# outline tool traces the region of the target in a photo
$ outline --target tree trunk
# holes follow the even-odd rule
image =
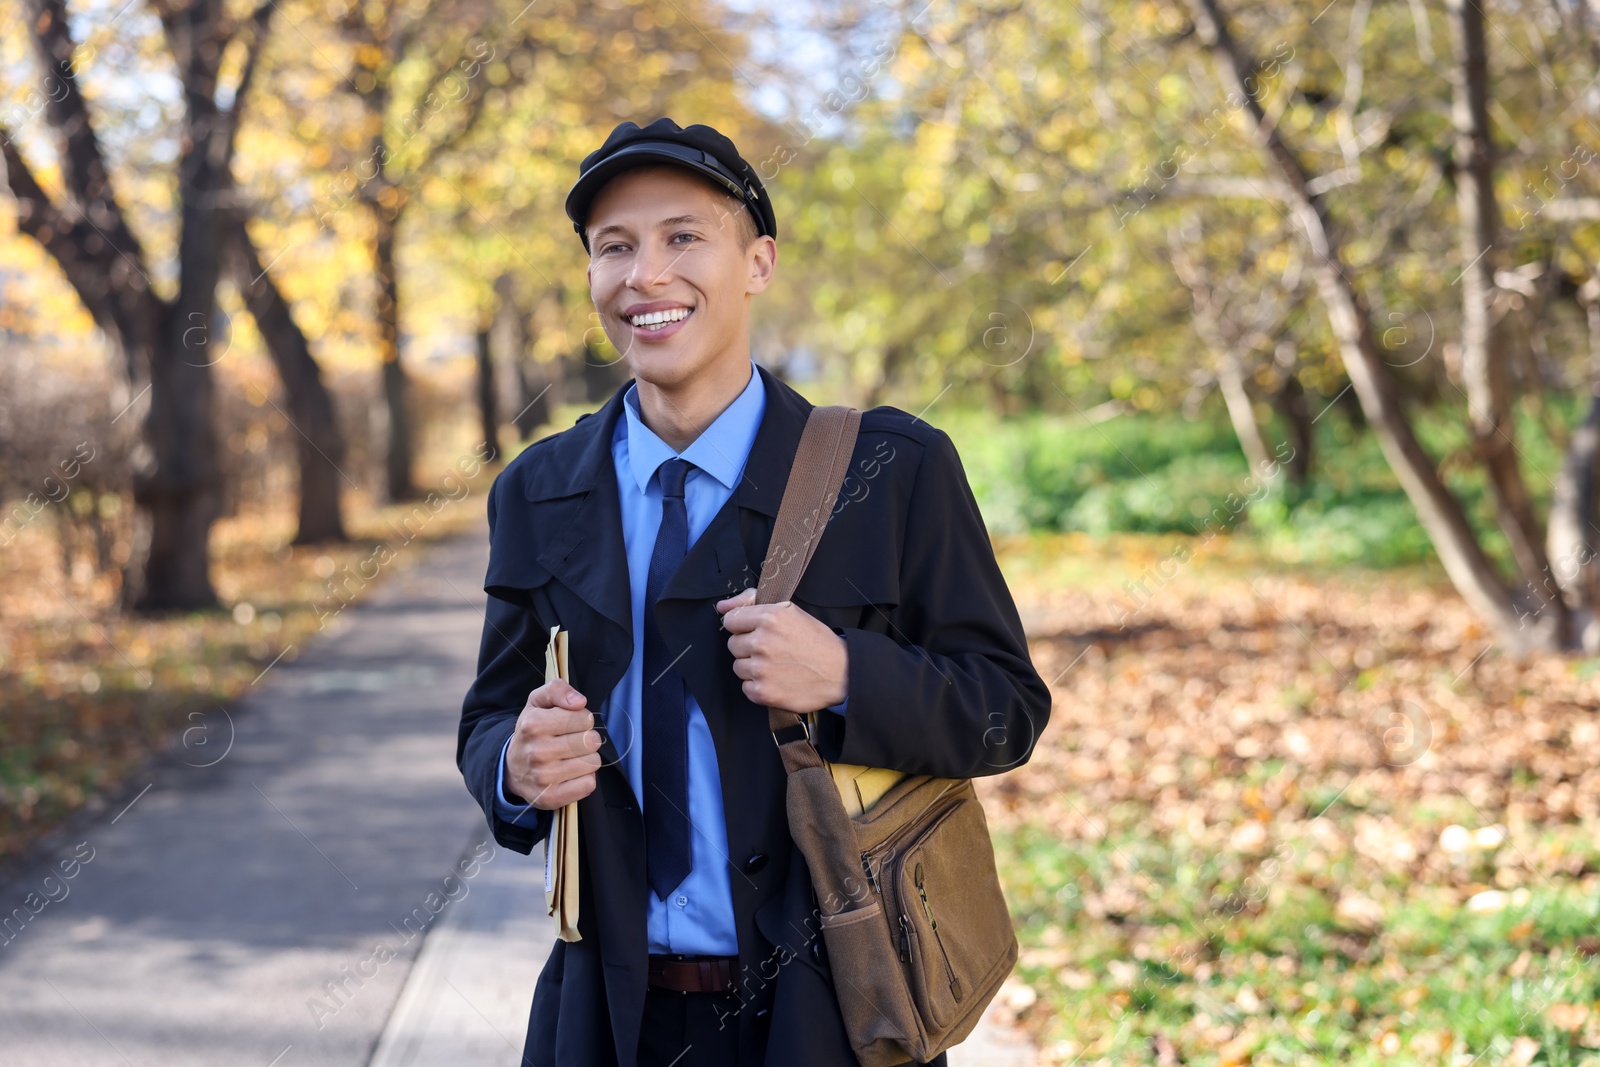
[[[1236,349],[1229,347],[1220,352],[1218,381],[1232,425],[1253,474],[1265,480],[1268,471],[1276,470],[1256,419],[1252,403],[1245,386],[1242,364]]]
[[[1556,480],[1548,530],[1547,553],[1552,562],[1552,571],[1568,607],[1576,613],[1574,624],[1582,623],[1584,632],[1575,635],[1586,651],[1600,651],[1600,633],[1595,624],[1596,607],[1600,607],[1600,565],[1591,533],[1596,514],[1596,483],[1600,473],[1600,286],[1593,278],[1580,289],[1588,326],[1590,355],[1590,399],[1586,417],[1571,435],[1561,471]]]
[[[516,363],[521,400],[518,413],[513,421],[521,441],[528,441],[537,428],[553,420],[553,404],[560,398],[562,386],[561,365],[559,361],[540,363],[530,358],[526,358]]]
[[[496,380],[501,388],[495,395],[504,400],[504,409],[514,412],[511,420],[521,440],[527,441],[538,426],[550,421],[550,398],[545,394],[552,381],[545,368],[533,361],[529,343],[531,314],[524,311],[518,298],[514,275],[506,271],[495,282],[496,303],[492,352],[499,352],[496,362],[503,372]]]
[[[230,157],[217,148],[231,143],[226,136],[227,121],[217,108],[213,90],[217,42],[222,37],[220,8],[197,4],[163,17],[167,40],[185,77],[185,122],[177,177],[179,193],[178,292],[163,318],[159,344],[152,352],[146,438],[151,447],[146,465],[134,475],[134,499],[149,512],[149,551],[135,608],[148,613],[211,607],[218,602],[209,577],[209,532],[220,511],[223,483],[215,421],[213,366],[222,356],[211,333],[217,315],[216,292],[222,269],[222,202],[231,187]]]
[[[261,262],[242,218],[231,223],[229,248],[233,279],[264,340],[287,394],[291,427],[295,435],[299,481],[298,526],[293,545],[347,541],[340,500],[340,480],[349,480],[342,467],[347,449],[337,421],[333,399],[324,382],[305,335],[294,319],[292,309]]]
[[[1314,443],[1312,419],[1305,391],[1294,371],[1285,369],[1283,384],[1272,393],[1273,406],[1284,418],[1290,437],[1293,454],[1286,466],[1290,483],[1302,488],[1308,484],[1312,464]]]
[[[581,374],[586,400],[590,402],[605,401],[625,382],[631,377],[631,369],[625,357],[620,357],[608,363],[601,359],[598,351],[585,344],[580,347],[577,358],[582,361]]]
[[[497,461],[500,456],[498,437],[499,422],[495,368],[491,344],[492,330],[490,325],[484,324],[476,332],[476,345],[477,398],[480,417],[480,432],[484,445],[484,461],[490,463]]]
[[[1337,404],[1343,412],[1351,428],[1357,432],[1364,431],[1368,426],[1366,413],[1354,388],[1354,383],[1350,382],[1340,390],[1330,404]]]
[[[1365,297],[1340,266],[1342,247],[1321,196],[1308,190],[1308,178],[1277,126],[1268,129],[1260,102],[1248,86],[1259,86],[1263,69],[1246,56],[1232,35],[1216,0],[1191,0],[1203,44],[1216,56],[1220,70],[1286,186],[1291,208],[1313,255],[1315,280],[1354,390],[1389,463],[1407,493],[1451,580],[1472,608],[1513,648],[1555,643],[1547,625],[1538,630],[1525,627],[1521,605],[1500,580],[1472,530],[1459,501],[1441,480],[1435,465],[1416,438],[1403,409],[1397,384],[1380,358]]]
[[[863,406],[868,408],[884,403],[886,398],[908,355],[908,347],[898,344],[892,344],[883,352],[877,375],[867,393]],[[989,376],[992,385],[996,387],[1000,386],[998,374]],[[999,396],[995,398],[1003,404],[1003,400]]]
[[[383,389],[388,429],[385,466],[387,499],[393,503],[415,500],[419,495],[412,476],[414,452],[414,427],[409,406],[408,381],[400,358],[398,280],[394,255],[396,226],[399,211],[383,203],[381,193],[372,211],[375,227],[373,258],[378,291],[377,314]]]
[[[1249,351],[1243,339],[1266,325],[1265,316],[1257,314],[1253,324],[1240,321],[1231,303],[1212,281],[1204,259],[1203,237],[1198,217],[1191,217],[1184,226],[1172,228],[1168,240],[1169,254],[1174,273],[1191,294],[1193,326],[1198,336],[1215,355],[1217,381],[1237,440],[1252,474],[1275,483],[1280,477],[1261,432],[1246,385],[1246,367],[1240,350]]]
[[[220,511],[223,487],[214,414],[210,329],[215,312],[214,297],[218,276],[214,257],[206,264],[197,257],[186,265],[178,301],[163,314],[162,345],[149,355],[150,401],[145,421],[146,461],[134,469],[132,495],[144,512],[138,541],[144,552],[135,555],[125,576],[124,599],[137,612],[152,614],[208,608],[218,603],[209,575],[209,532]],[[212,219],[196,220],[197,211],[185,206],[185,245],[198,225],[212,225]]]
[[[1455,45],[1452,116],[1460,246],[1464,269],[1461,277],[1463,314],[1461,362],[1475,452],[1487,472],[1496,503],[1497,518],[1528,589],[1549,608],[1559,643],[1568,643],[1568,609],[1552,579],[1541,531],[1518,463],[1511,400],[1506,323],[1491,321],[1497,243],[1500,229],[1499,210],[1493,186],[1494,154],[1488,115],[1488,72],[1483,8],[1478,0],[1448,0]]]

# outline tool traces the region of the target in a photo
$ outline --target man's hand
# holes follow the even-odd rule
[[[735,658],[734,671],[743,681],[742,690],[753,703],[792,712],[809,713],[843,702],[848,694],[848,654],[845,640],[816,618],[790,602],[755,606],[755,589],[751,588],[715,604],[716,609],[723,615],[722,626],[732,634],[727,644]]]
[[[507,752],[507,793],[519,796],[535,808],[554,810],[590,794],[596,787],[596,772],[602,764],[599,733],[593,729],[594,714],[586,708],[586,698],[564,680],[556,679],[532,691],[518,719]]]

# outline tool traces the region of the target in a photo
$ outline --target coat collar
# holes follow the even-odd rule
[[[519,489],[528,506],[512,508],[503,495],[485,587],[492,594],[514,597],[554,576],[631,640],[633,636],[627,559],[622,531],[620,502],[611,445],[631,377],[597,412],[581,417],[572,427],[525,451],[506,468],[507,491]],[[764,414],[736,489],[692,547],[661,599],[724,597],[754,584],[803,429],[814,405],[758,364],[766,396]]]
[[[539,462],[526,464],[521,472],[524,497],[533,503],[588,492],[612,482],[611,502],[616,504],[615,475],[611,446],[617,419],[623,416],[624,396],[635,380],[630,377],[595,414],[582,416],[576,424],[550,441]],[[756,372],[761,375],[766,397],[765,412],[740,481],[733,495],[737,505],[776,518],[791,461],[813,404],[757,363]],[[620,504],[616,511],[620,527]]]

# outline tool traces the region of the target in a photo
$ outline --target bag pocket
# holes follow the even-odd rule
[[[1017,943],[995,865],[982,805],[975,796],[967,795],[943,810],[903,851],[890,860],[894,902],[910,943],[910,989],[936,1041],[952,1028],[967,1023],[970,1030],[1016,960]]]
[[[821,928],[837,1000],[855,1051],[863,1064],[906,1062],[901,1043],[909,1045],[919,1040],[922,1032],[899,964],[897,948],[892,942],[882,900],[874,899],[867,905],[821,918]]]

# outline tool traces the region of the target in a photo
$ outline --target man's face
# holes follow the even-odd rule
[[[636,378],[668,389],[683,384],[713,365],[748,362],[748,300],[770,283],[777,253],[772,237],[761,236],[746,249],[741,247],[738,221],[730,212],[731,204],[703,180],[680,167],[626,171],[606,184],[592,203],[587,223],[591,254],[588,276],[592,297],[608,337],[627,360]],[[640,316],[667,322],[642,323]]]

